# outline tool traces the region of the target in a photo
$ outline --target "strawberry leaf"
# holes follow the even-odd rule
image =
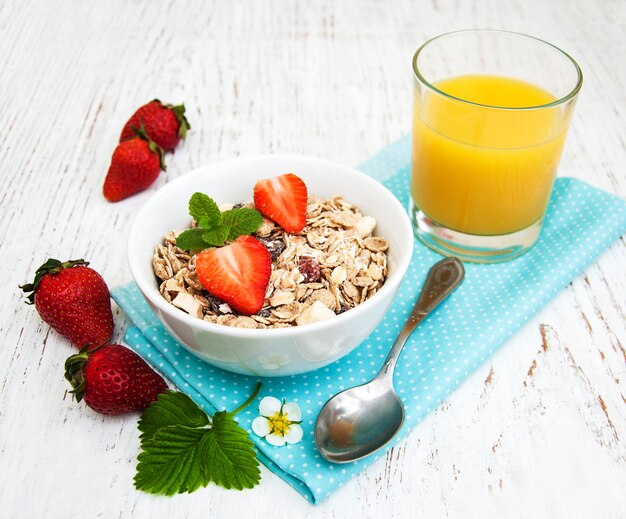
[[[184,103],[180,105],[166,105],[175,115],[179,122],[179,126],[178,135],[184,140],[186,137],[187,132],[191,127],[185,115],[185,108]]]
[[[154,437],[144,442],[142,446],[144,450],[138,457],[137,473],[134,479],[136,489],[155,494],[173,495],[177,493],[192,492],[209,483],[210,479],[207,472],[204,461],[206,457],[200,454],[207,449],[202,447],[210,430],[192,428],[181,425],[172,425],[158,430]]]
[[[190,427],[204,427],[210,424],[208,417],[188,396],[180,392],[169,390],[158,396],[157,400],[143,413],[138,423],[138,428],[141,433],[140,438],[142,442],[153,438],[160,429],[170,426],[180,424]]]
[[[207,195],[196,191],[191,197],[189,201],[189,214],[198,222],[202,222],[203,227],[211,227],[220,225],[222,220],[219,208],[213,199]]]
[[[191,228],[181,233],[176,240],[176,245],[181,249],[190,251],[193,250],[202,250],[208,246],[203,237],[205,230],[201,228]]]
[[[241,429],[230,413],[224,412],[217,412],[213,417],[212,428],[202,444],[202,455],[211,461],[208,475],[211,481],[225,488],[235,488],[240,490],[254,487],[260,480],[259,464],[254,448],[254,444],[250,439],[247,432]]]
[[[256,398],[261,388],[260,382],[250,397],[232,412],[217,412],[211,420],[188,396],[176,391],[167,391],[159,396],[142,415],[139,424],[142,451],[138,456],[137,472],[134,479],[136,488],[149,493],[171,495],[178,493],[192,492],[213,482],[223,487],[241,489],[254,487],[260,480],[259,464],[253,444],[247,432],[238,425],[233,417]]]

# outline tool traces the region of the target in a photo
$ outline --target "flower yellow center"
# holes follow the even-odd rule
[[[272,416],[268,418],[268,422],[270,427],[270,434],[275,433],[284,436],[289,430],[290,422],[287,418],[287,413],[281,414],[279,410]]]

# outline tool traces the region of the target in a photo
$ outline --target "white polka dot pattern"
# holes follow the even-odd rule
[[[429,318],[418,327],[408,342],[396,369],[395,384],[406,410],[406,420],[396,442],[406,436],[416,424],[522,325],[626,230],[626,202],[575,179],[557,179],[541,238],[529,253],[511,262],[493,265],[466,265],[466,278],[462,286]],[[262,462],[313,503],[321,502],[333,491],[383,454],[383,450],[364,460],[347,465],[334,465],[321,458],[314,445],[313,426],[320,408],[329,397],[346,388],[365,382],[375,375],[415,301],[428,269],[441,257],[416,241],[412,262],[396,300],[384,320],[365,342],[349,355],[329,366],[308,374],[263,380],[263,389],[258,399],[237,417],[247,431],[256,416],[259,398],[269,395],[297,402],[303,414],[304,439],[301,443],[277,448],[252,435]],[[207,411],[236,408],[251,392],[258,379],[230,373],[215,368],[191,355],[168,334],[152,313],[135,284],[113,289],[113,297],[135,325],[127,330],[125,340],[129,345]],[[390,145],[359,168],[377,179],[387,178],[384,183],[405,205],[408,201],[409,141],[405,138]]]

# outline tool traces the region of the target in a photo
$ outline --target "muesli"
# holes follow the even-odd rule
[[[340,196],[321,198],[313,195],[307,197],[306,224],[300,233],[290,233],[264,216],[260,227],[251,235],[265,245],[271,257],[271,271],[262,309],[253,315],[241,315],[205,290],[196,273],[196,255],[177,247],[177,237],[181,232],[170,231],[156,248],[153,259],[153,269],[160,283],[160,292],[168,302],[193,316],[215,323],[242,328],[282,328],[306,324],[329,318],[349,310],[362,303],[376,293],[384,283],[387,275],[387,250],[389,245],[386,239],[375,235],[376,222],[373,217],[361,214],[358,208]],[[222,212],[234,206],[220,206]],[[244,207],[254,208],[254,204],[248,202]]]

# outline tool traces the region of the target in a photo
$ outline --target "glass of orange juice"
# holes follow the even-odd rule
[[[413,57],[414,87],[411,181],[412,217],[417,236],[430,247],[445,255],[453,255],[467,261],[486,263],[509,260],[526,252],[538,239],[576,99],[582,84],[582,72],[576,62],[567,54],[551,44],[523,34],[493,30],[471,30],[449,33],[433,38],[419,48]]]

